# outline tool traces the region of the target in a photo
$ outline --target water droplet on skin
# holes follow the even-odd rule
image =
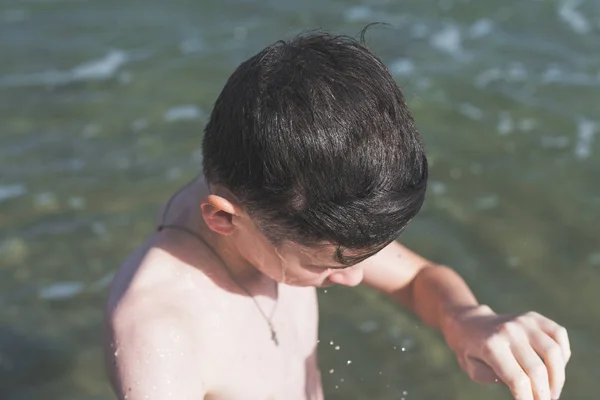
[[[118,357],[119,349],[116,349],[114,353],[114,356],[117,357]]]

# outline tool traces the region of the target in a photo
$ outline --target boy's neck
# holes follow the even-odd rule
[[[230,237],[217,234],[208,228],[200,214],[191,220],[195,222],[193,230],[202,238],[211,251],[215,254],[222,265],[233,278],[236,284],[243,286],[243,289],[250,291],[254,295],[265,295],[269,297],[276,296],[272,279],[266,276],[255,266],[246,260],[239,252]]]

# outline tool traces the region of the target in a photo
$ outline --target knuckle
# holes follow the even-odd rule
[[[493,356],[497,353],[499,346],[500,342],[498,339],[494,338],[489,338],[482,346],[482,351],[485,356]]]
[[[549,359],[554,360],[561,358],[562,360],[562,351],[559,345],[552,343],[550,343],[542,347],[543,352]]]
[[[522,317],[524,317],[528,319],[535,319],[541,317],[541,315],[537,312],[533,311],[529,311],[523,314],[522,313]]]
[[[529,388],[531,384],[529,377],[524,373],[517,373],[507,378],[507,382],[512,389],[516,392],[519,393]]]
[[[562,326],[558,325],[554,330],[554,335],[556,335],[558,337],[567,337],[568,335],[566,328]]]
[[[536,382],[540,382],[544,380],[547,380],[548,376],[548,373],[546,368],[544,364],[540,363],[535,365],[529,369],[529,375],[531,379],[532,380]]]
[[[518,336],[522,329],[517,321],[510,321],[502,324],[498,327],[497,332],[498,334],[511,338]]]

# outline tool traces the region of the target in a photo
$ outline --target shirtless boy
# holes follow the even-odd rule
[[[420,208],[426,193],[427,162],[419,136],[400,90],[381,61],[353,39],[314,32],[273,44],[240,65],[229,79],[214,106],[203,140],[203,174],[171,198],[157,224],[158,229],[120,268],[112,285],[107,310],[106,358],[112,385],[119,399],[142,400],[267,400],[323,399],[316,354],[318,311],[315,288],[333,284],[355,286],[362,283],[386,294],[415,313],[426,324],[440,330],[465,372],[476,382],[504,382],[517,400],[557,400],[563,386],[570,349],[566,329],[538,314],[498,315],[488,306],[479,304],[466,284],[452,269],[433,263],[395,241]]]

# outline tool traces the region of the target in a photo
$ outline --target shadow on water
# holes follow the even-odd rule
[[[0,326],[0,398],[7,400],[22,389],[42,384],[66,375],[71,368],[74,360],[73,353],[69,351],[67,345],[56,340],[39,335],[16,330],[7,326]]]

